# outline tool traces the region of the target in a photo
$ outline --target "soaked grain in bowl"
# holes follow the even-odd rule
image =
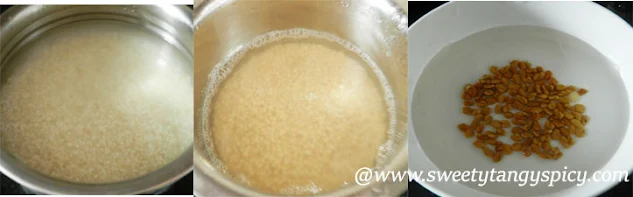
[[[263,192],[274,194],[303,195],[332,191],[345,185],[354,183],[354,174],[360,167],[380,167],[383,162],[382,158],[390,151],[394,124],[393,102],[390,88],[380,70],[368,56],[350,43],[330,34],[304,29],[292,29],[283,31],[275,31],[258,37],[246,47],[216,66],[209,76],[210,80],[207,88],[203,114],[206,144],[213,163],[227,174],[244,184]]]
[[[541,158],[557,160],[563,155],[561,149],[551,142],[557,140],[565,150],[575,144],[574,136],[583,138],[586,134],[585,127],[590,117],[584,114],[586,108],[583,104],[577,103],[582,95],[586,94],[589,90],[564,85],[559,83],[553,72],[540,66],[532,67],[531,62],[515,60],[503,67],[491,66],[488,74],[483,75],[476,83],[465,85],[462,94],[463,104],[462,113],[473,116],[472,122],[459,124],[458,128],[466,138],[476,138],[472,145],[482,150],[485,156],[489,157],[495,162],[500,162],[504,155],[509,155],[515,152],[520,152],[526,157],[530,157],[533,153]],[[507,144],[500,140],[504,136],[509,135],[513,143]],[[493,117],[496,113],[498,117]]]
[[[26,45],[3,67],[0,100],[0,136],[2,148],[38,172],[62,180],[80,183],[112,183],[137,178],[160,168],[179,157],[192,143],[193,117],[192,92],[191,59],[157,36],[129,24],[102,21],[98,22],[78,22],[52,29]]]

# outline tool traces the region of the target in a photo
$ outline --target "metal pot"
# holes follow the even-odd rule
[[[205,96],[202,91],[208,82],[207,75],[217,63],[257,36],[275,30],[298,28],[305,28],[330,33],[351,42],[371,56],[384,73],[393,90],[396,102],[397,136],[394,153],[388,159],[385,170],[406,170],[407,165],[407,60],[408,56],[407,49],[407,14],[393,2],[389,0],[371,0],[363,1],[341,0],[323,1],[319,0],[307,1],[248,1],[218,0],[199,3],[194,12],[195,39],[194,74],[194,101],[196,126],[194,148],[194,194],[199,196],[228,195],[251,196],[263,196],[267,195],[240,184],[216,169],[211,163],[202,138],[201,122],[199,113],[206,109],[202,109]],[[407,181],[394,184],[375,183],[363,186],[351,184],[333,192],[321,194],[336,196],[347,196],[373,190],[377,193],[389,195],[399,194],[406,187]]]
[[[193,56],[192,17],[192,10],[185,6],[156,5],[150,6],[60,6],[35,5],[31,6],[13,6],[0,16],[0,72],[11,57],[25,44],[50,29],[74,22],[100,20],[108,20],[134,24],[141,28],[146,29],[160,36],[166,41],[192,57]],[[193,153],[193,147],[189,147],[179,158],[158,170],[137,179],[114,183],[104,184],[79,184],[59,180],[37,173],[5,151],[0,149],[0,171],[34,193],[53,194],[128,194],[151,193],[161,189],[178,180],[192,170],[193,163],[191,157]]]

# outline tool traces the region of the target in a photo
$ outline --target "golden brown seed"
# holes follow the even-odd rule
[[[563,147],[565,148],[569,148],[570,146],[570,144],[565,140],[561,140],[560,142]]]
[[[561,137],[566,137],[570,135],[570,134],[569,130],[564,127],[563,127],[560,129]]]
[[[496,103],[496,99],[494,98],[488,98],[484,101],[486,101],[488,105]]]
[[[504,110],[502,111],[506,113],[510,111],[510,105],[505,105],[503,109]]]
[[[483,131],[485,127],[485,125],[483,124],[479,124],[476,130],[474,130],[478,133],[484,132]]]
[[[518,134],[513,134],[511,137],[511,138],[513,141],[517,141],[517,142],[522,140],[524,138],[522,137]]]
[[[583,124],[581,124],[579,120],[574,119],[570,121],[572,122],[571,123],[578,128],[582,129],[584,128]]]
[[[465,132],[469,130],[470,130],[468,125],[464,124],[466,123],[462,123],[458,125],[458,129],[463,132]]]
[[[505,95],[501,94],[500,94],[497,99],[497,102],[501,103],[502,101],[503,103],[505,99]]]
[[[507,144],[503,144],[503,149],[502,147],[503,151],[503,154],[507,155],[512,154],[512,148],[511,146]]]
[[[582,118],[582,115],[580,113],[573,111],[572,114],[574,117],[574,119],[579,120],[583,119]]]
[[[548,104],[548,108],[551,109],[555,109],[556,107],[556,103],[552,101]]]
[[[574,108],[576,112],[583,113],[585,112],[585,106],[581,104],[578,104],[574,105]]]
[[[491,126],[493,126],[495,128],[501,128],[501,123],[498,121],[494,120],[491,122]]]
[[[568,119],[572,119],[575,117],[568,111],[566,111],[563,113],[566,118]]]
[[[504,85],[502,84],[498,84],[497,83],[496,88],[499,92],[506,92],[508,88]]]
[[[470,138],[474,136],[474,135],[473,131],[467,130],[469,131],[467,131],[463,133],[466,138]]]
[[[485,155],[489,157],[492,157],[494,154],[494,152],[488,148],[487,147],[483,147],[481,148]]]
[[[495,133],[498,135],[505,136],[506,134],[505,130],[503,129],[496,129]]]
[[[463,124],[457,125],[467,138],[476,136],[477,140],[473,143],[477,148],[482,147],[487,149],[484,153],[496,162],[500,161],[504,154],[514,151],[522,151],[525,156],[529,156],[533,153],[544,159],[558,159],[563,155],[558,148],[551,145],[549,140],[559,140],[564,148],[568,148],[575,143],[571,135],[581,137],[586,134],[584,126],[590,118],[583,114],[586,110],[582,104],[571,105],[567,97],[571,92],[576,91],[576,87],[559,84],[552,72],[541,67],[531,68],[529,62],[516,60],[503,67],[490,67],[490,73],[483,76],[474,84],[467,84],[463,89],[464,107],[462,111],[465,114],[475,116],[470,125]],[[498,136],[504,136],[506,132],[503,128],[511,128],[512,134],[510,138],[515,142],[512,146],[496,140]],[[491,111],[496,114],[502,114],[508,120],[492,120]],[[491,125],[496,130],[484,132],[485,125]],[[538,123],[542,117],[546,119],[542,126]],[[488,149],[485,144],[494,145],[494,149]],[[586,90],[578,89],[579,93],[586,93]],[[511,108],[519,111],[515,113],[510,112]],[[479,108],[470,108],[475,105]]]
[[[482,114],[487,115],[491,114],[490,113],[490,110],[492,110],[488,107],[484,107],[483,109],[482,107]]]
[[[484,123],[485,124],[491,124],[492,120],[492,116],[488,115],[484,116],[484,121],[483,119]]]
[[[499,152],[496,153],[492,156],[493,162],[497,163],[498,162],[502,159],[503,155]]]
[[[561,138],[561,134],[559,130],[558,129],[554,129],[551,134],[551,138],[555,140],[559,140]]]
[[[473,114],[473,110],[469,107],[463,107],[463,110],[462,111],[464,114],[471,115]]]
[[[511,126],[509,121],[507,120],[502,120],[501,123],[501,127],[504,128],[509,128]]]
[[[483,141],[479,140],[475,140],[475,142],[473,142],[473,145],[478,148],[482,148],[486,145],[485,144]]]
[[[496,74],[498,72],[498,68],[495,66],[491,66],[489,69],[490,72],[494,74]]]
[[[582,121],[584,125],[585,124],[589,121],[589,117],[587,115],[583,115],[582,117]]]
[[[577,128],[575,135],[578,137],[584,137],[586,133],[585,132],[584,128],[579,128],[578,130]]]
[[[578,90],[578,94],[581,96],[587,93],[589,91],[583,88],[582,88]]]
[[[524,131],[522,128],[518,127],[513,127],[511,130],[512,133],[517,134],[523,133]]]
[[[520,143],[516,142],[514,144],[513,142],[512,149],[512,150],[516,151],[520,151],[522,148]]]

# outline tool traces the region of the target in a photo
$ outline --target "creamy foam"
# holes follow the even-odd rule
[[[221,83],[234,71],[234,66],[239,63],[245,56],[249,52],[280,41],[300,41],[304,39],[316,39],[335,44],[354,54],[361,60],[364,65],[369,67],[380,85],[382,90],[383,101],[387,109],[388,115],[388,125],[387,138],[386,142],[379,147],[378,154],[376,158],[376,168],[381,168],[385,163],[386,157],[392,153],[392,149],[395,132],[395,103],[392,91],[385,76],[379,68],[368,55],[348,41],[342,39],[332,34],[305,29],[291,29],[289,30],[273,31],[257,37],[251,42],[238,48],[227,58],[215,65],[214,69],[208,75],[208,83],[204,93],[205,97],[201,117],[203,121],[201,125],[202,129],[204,143],[209,147],[207,150],[213,165],[225,172],[226,168],[223,163],[217,157],[212,139],[209,135],[207,121],[210,117],[210,111],[214,97],[220,88]],[[279,192],[286,194],[319,193],[322,190],[313,183],[303,186],[295,186],[283,189]],[[233,175],[238,180],[243,183],[248,185],[249,181],[243,176]]]

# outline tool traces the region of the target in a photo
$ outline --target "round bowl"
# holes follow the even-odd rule
[[[355,1],[248,1],[219,0],[203,2],[196,7],[194,13],[195,38],[194,105],[196,112],[195,119],[196,123],[194,157],[194,194],[201,196],[227,195],[240,196],[265,196],[270,195],[256,191],[233,180],[220,171],[211,163],[202,138],[201,116],[203,103],[205,98],[204,91],[210,71],[225,57],[229,56],[242,46],[250,42],[257,36],[276,30],[303,28],[330,33],[353,43],[371,57],[377,64],[385,75],[393,90],[396,106],[397,134],[394,152],[388,159],[385,170],[404,170],[407,162],[406,115],[407,105],[406,101],[407,89],[406,77],[407,69],[407,16],[395,3],[387,0]],[[364,186],[351,184],[331,193],[320,193],[320,195],[347,196],[358,193],[372,187],[390,185],[398,185],[398,189],[391,189],[375,190],[382,194],[399,195],[406,187],[407,181],[391,184],[371,184]]]
[[[409,169],[413,171],[471,171],[475,169],[483,171],[495,170],[538,171],[587,171],[589,179],[595,171],[612,171],[625,172],[633,170],[633,133],[630,113],[633,94],[633,29],[616,15],[596,4],[589,2],[450,2],[432,11],[411,26],[409,50],[413,55],[409,57],[409,92],[410,118],[409,122],[410,148]],[[576,144],[566,150],[556,143],[563,151],[563,157],[557,160],[545,160],[536,156],[526,157],[518,153],[506,156],[498,163],[494,163],[458,131],[457,124],[470,122],[473,117],[462,114],[462,100],[460,96],[464,85],[474,82],[487,72],[491,65],[503,66],[516,59],[528,61],[551,71],[561,84],[572,85],[590,90],[578,102],[586,106],[586,114],[590,117],[585,138],[576,138]],[[551,188],[548,180],[535,185],[518,186],[524,182],[487,183],[481,187],[481,182],[425,181],[422,177],[416,181],[436,194],[443,196],[477,196],[488,197],[511,196],[595,196],[611,187],[619,181],[586,182],[581,186],[576,186],[577,182],[554,182]]]
[[[45,32],[53,28],[72,23],[79,22],[102,20],[129,23],[152,32],[160,37],[192,58],[193,40],[192,34],[193,30],[191,23],[192,15],[191,9],[185,6],[169,6],[165,5],[147,6],[56,6],[43,5],[34,5],[30,6],[13,6],[0,16],[0,58],[0,71],[13,55],[24,45]],[[78,184],[55,179],[39,174],[5,151],[0,149],[0,171],[33,193],[44,194],[132,194],[151,193],[166,187],[192,171],[193,165],[192,156],[194,147],[190,146],[180,157],[163,167],[147,175],[131,180],[121,182],[105,184]]]

